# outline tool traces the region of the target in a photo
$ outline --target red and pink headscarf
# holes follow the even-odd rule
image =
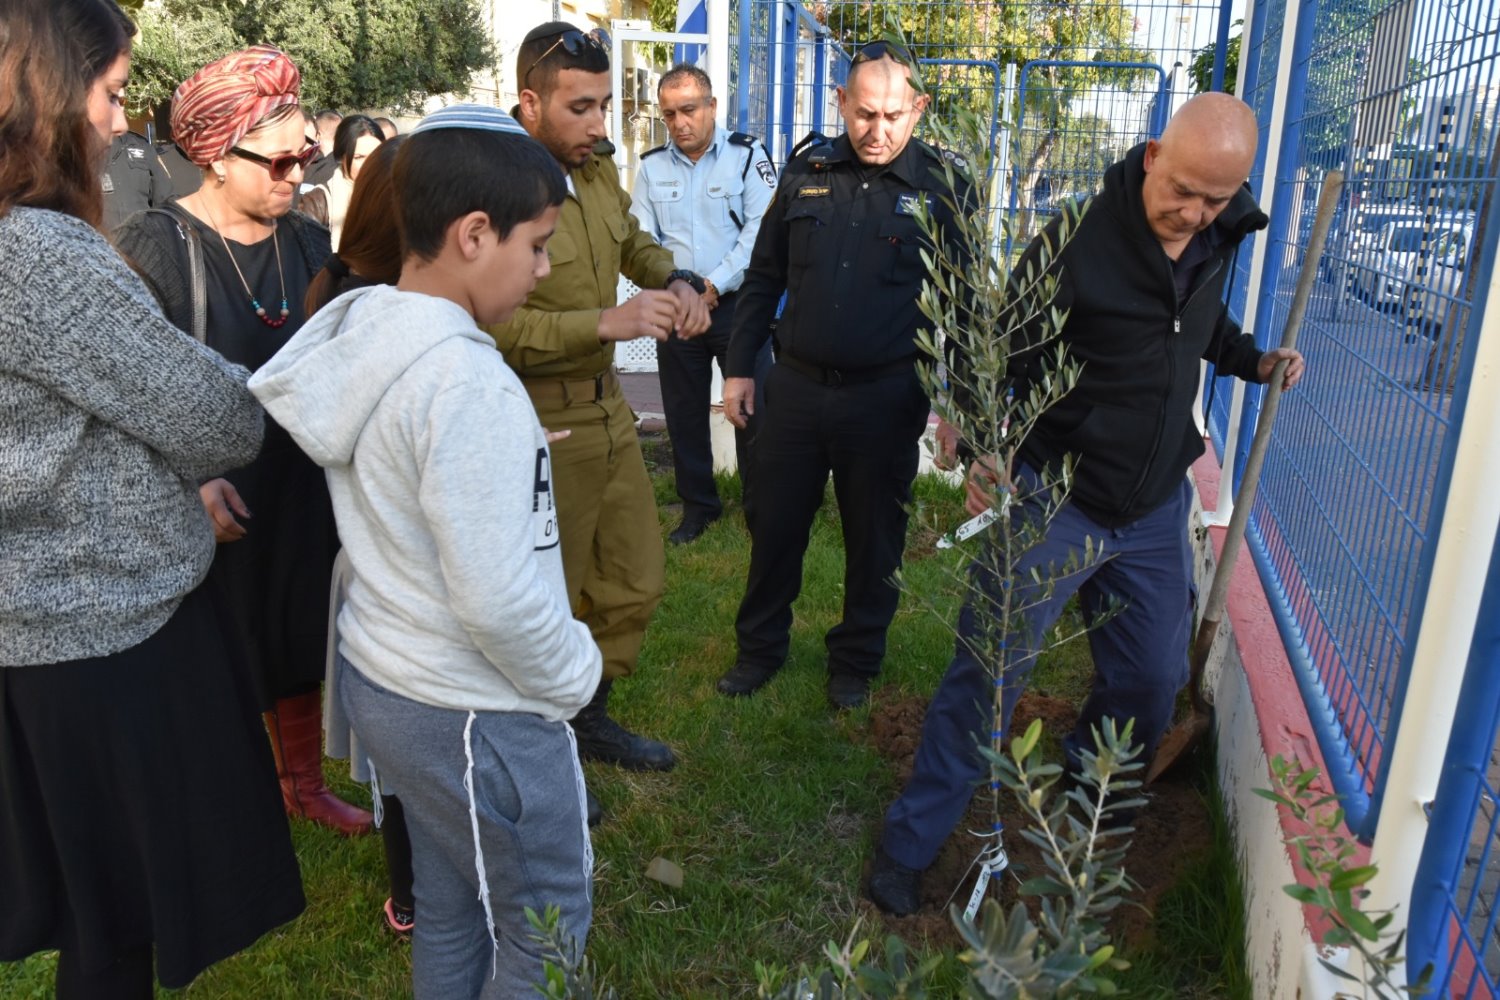
[[[173,139],[193,163],[204,167],[225,156],[261,119],[281,106],[299,104],[300,72],[285,54],[272,46],[258,45],[228,55],[203,67],[178,87],[173,96],[170,120]]]

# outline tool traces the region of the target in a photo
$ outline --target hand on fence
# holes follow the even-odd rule
[[[216,543],[235,542],[247,535],[247,529],[236,519],[235,514],[247,518],[253,516],[234,486],[227,479],[217,478],[200,485],[200,498],[213,526]]]
[[[1261,383],[1268,383],[1277,363],[1283,359],[1288,359],[1289,362],[1285,371],[1282,387],[1283,391],[1290,390],[1299,382],[1305,371],[1305,362],[1301,353],[1293,349],[1277,348],[1264,352],[1258,365],[1258,375]]]
[[[725,378],[723,385],[723,402],[726,419],[736,428],[743,429],[747,426],[748,418],[754,415],[754,396],[755,384],[753,378],[739,377]]]
[[[677,297],[671,292],[655,290],[643,290],[620,305],[602,311],[599,318],[598,335],[601,342],[626,341],[648,336],[663,342],[677,325],[680,305]]]

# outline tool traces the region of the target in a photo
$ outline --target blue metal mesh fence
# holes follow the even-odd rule
[[[1286,95],[1281,156],[1265,175],[1274,178],[1274,208],[1258,295],[1257,331],[1264,346],[1280,339],[1311,224],[1316,190],[1326,170],[1343,167],[1350,176],[1300,342],[1315,376],[1289,398],[1279,417],[1252,524],[1251,541],[1306,693],[1336,788],[1345,795],[1353,827],[1370,832],[1376,817],[1371,807],[1421,596],[1433,529],[1433,497],[1447,479],[1440,463],[1453,425],[1450,401],[1460,336],[1467,319],[1460,279],[1472,255],[1475,215],[1490,190],[1489,142],[1475,125],[1467,136],[1455,135],[1453,107],[1463,94],[1494,94],[1495,51],[1462,23],[1451,0],[1347,0],[1302,6],[1291,63],[1281,73]],[[1283,22],[1273,1],[1251,36],[1260,76],[1246,97],[1269,122]],[[1241,432],[1247,444],[1259,398],[1251,393]]]
[[[1104,169],[1134,144],[1158,132],[1173,108],[1191,94],[1193,66],[1205,79],[1212,70],[1212,46],[1221,16],[1219,0],[1127,4],[1119,0],[1083,0],[998,4],[985,0],[906,0],[884,3],[855,0],[797,3],[786,0],[732,0],[736,84],[728,118],[739,129],[764,136],[779,162],[810,129],[833,135],[843,130],[832,89],[843,82],[850,57],[860,43],[880,37],[894,22],[901,25],[934,98],[934,114],[961,102],[992,120],[992,138],[1005,166],[998,205],[1007,211],[1019,247],[1064,199],[1086,195],[1096,189]]]
[[[1479,622],[1461,694],[1461,706],[1430,820],[1430,834],[1413,887],[1409,964],[1413,973],[1432,963],[1435,996],[1492,997],[1500,980],[1500,907],[1500,806],[1500,619],[1500,545],[1491,559],[1490,578],[1480,607]]]

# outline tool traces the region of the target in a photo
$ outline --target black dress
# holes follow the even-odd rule
[[[219,545],[206,585],[215,589],[229,612],[230,642],[245,651],[262,709],[269,710],[278,699],[312,690],[322,681],[325,669],[328,596],[333,562],[340,545],[323,470],[307,457],[278,424],[267,418],[263,450],[252,464],[226,474],[251,512],[244,539]],[[249,245],[228,240],[228,251],[216,230],[183,212],[197,231],[206,264],[207,317],[206,342],[225,357],[254,371],[267,362],[306,321],[303,301],[311,279],[330,253],[326,229],[301,216],[279,219],[276,238]],[[170,218],[152,215],[138,217],[116,237],[121,248],[139,266],[170,319],[184,329],[191,329],[191,302],[185,297],[187,266],[186,248]],[[266,325],[255,313],[234,266],[273,319],[281,308],[283,276],[290,317],[279,329]]]
[[[183,987],[210,965],[249,946],[261,935],[296,916],[305,906],[298,867],[276,783],[271,756],[244,670],[235,670],[215,596],[200,585],[160,630],[135,647],[111,655],[42,666],[0,668],[0,881],[6,905],[0,911],[0,961],[15,961],[42,950],[63,949],[88,973],[98,973],[132,950],[155,944],[156,976],[164,987]]]

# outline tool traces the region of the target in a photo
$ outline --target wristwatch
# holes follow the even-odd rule
[[[704,294],[711,293],[717,297],[720,293],[717,287],[712,281],[713,280],[704,277],[705,292],[699,294]]]
[[[679,269],[671,271],[667,276],[663,287],[669,287],[675,280],[682,280],[688,284],[700,295],[705,292],[707,286],[704,278],[691,270]]]

